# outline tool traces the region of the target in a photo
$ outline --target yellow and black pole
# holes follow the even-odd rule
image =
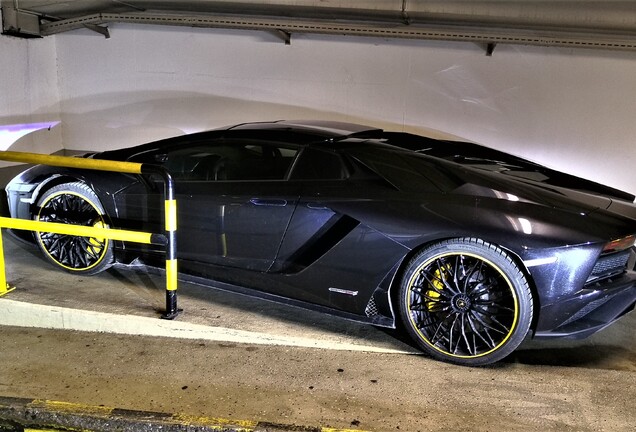
[[[6,280],[6,274],[4,262],[3,243],[2,234],[1,229],[3,228],[0,224],[0,297],[7,294],[16,288],[9,285]]]
[[[0,217],[0,296],[5,294],[11,290],[6,282],[4,259],[2,247],[1,228],[21,229],[44,232],[52,232],[70,235],[85,236],[143,243],[165,244],[166,250],[166,311],[161,317],[167,319],[174,319],[181,311],[177,306],[177,280],[178,276],[177,253],[177,207],[173,180],[169,173],[161,166],[128,162],[46,155],[18,152],[0,151],[0,160],[84,169],[107,171],[134,174],[147,174],[152,173],[161,175],[164,181],[165,203],[165,235],[140,232],[105,228],[80,226]]]
[[[144,164],[141,169],[143,174],[158,174],[162,176],[164,183],[165,215],[166,258],[166,311],[161,317],[165,319],[174,319],[182,310],[177,308],[177,282],[178,276],[177,253],[177,203],[174,188],[174,181],[168,172],[161,166]]]

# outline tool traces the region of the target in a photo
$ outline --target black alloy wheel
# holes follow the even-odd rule
[[[37,243],[47,259],[55,265],[69,272],[89,275],[98,273],[111,266],[113,261],[112,242],[107,239],[90,237],[84,237],[42,232],[35,232]],[[36,214],[34,218],[39,221],[61,223],[103,228],[108,227],[105,214],[97,196],[86,184],[79,182],[58,185],[45,192],[38,201]]]
[[[400,309],[401,317],[409,334],[425,352],[438,359],[458,364],[475,366],[493,363],[509,355],[524,339],[529,329],[533,313],[532,295],[526,277],[515,262],[503,249],[475,238],[461,238],[442,242],[426,248],[413,257],[409,263],[400,287]]]

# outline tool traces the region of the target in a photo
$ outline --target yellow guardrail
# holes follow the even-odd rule
[[[165,234],[160,234],[99,227],[95,227],[0,217],[0,297],[15,289],[7,284],[1,229],[7,228],[85,237],[101,238],[149,244],[166,244],[166,311],[161,317],[171,319],[176,317],[180,311],[177,307],[177,273],[178,269],[176,254],[177,210],[176,200],[174,196],[174,183],[168,172],[162,167],[154,165],[138,163],[69,157],[18,152],[2,151],[0,155],[0,160],[73,168],[116,172],[134,174],[153,173],[160,174],[164,180],[165,202]]]

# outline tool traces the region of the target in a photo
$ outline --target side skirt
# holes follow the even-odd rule
[[[344,312],[339,310],[302,301],[288,298],[265,292],[237,285],[182,273],[178,273],[178,277],[179,281],[190,283],[215,289],[222,291],[244,295],[248,297],[255,298],[276,303],[318,312],[355,322],[387,328],[395,329],[396,325],[395,320],[391,317],[380,315],[375,315],[371,317]],[[118,269],[129,270],[135,268],[142,269],[151,273],[165,275],[165,270],[161,268],[149,265],[143,264],[136,260],[129,265],[118,263],[113,266]]]

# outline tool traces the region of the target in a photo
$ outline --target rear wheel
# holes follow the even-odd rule
[[[107,239],[90,237],[83,237],[43,232],[35,232],[38,245],[48,260],[58,267],[70,272],[90,275],[98,273],[108,268],[113,262],[112,242]],[[52,222],[97,227],[108,227],[104,210],[97,196],[86,184],[79,182],[58,185],[45,192],[38,201],[35,219],[44,222]]]
[[[409,263],[400,287],[400,309],[401,317],[409,334],[425,352],[438,359],[458,364],[475,366],[489,364],[502,359],[515,350],[524,339],[529,329],[533,312],[532,296],[526,279],[523,273],[507,253],[499,247],[474,238],[461,238],[442,242],[426,248],[413,257]]]

